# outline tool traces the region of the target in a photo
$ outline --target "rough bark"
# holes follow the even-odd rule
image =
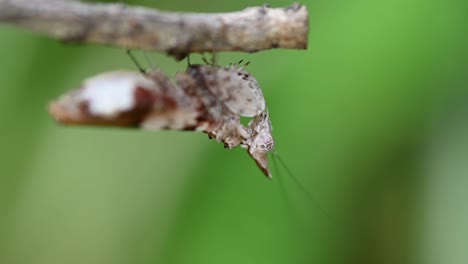
[[[259,7],[250,7],[241,11],[226,13],[191,13],[165,12],[150,8],[117,4],[94,4],[75,1],[53,0],[0,0],[0,22],[25,28],[66,42],[83,43],[93,43],[109,45],[132,49],[140,49],[164,52],[178,59],[182,59],[192,52],[209,52],[234,51],[253,52],[275,48],[298,49],[306,49],[308,37],[308,13],[304,5],[296,4],[284,8],[272,8],[266,5]]]

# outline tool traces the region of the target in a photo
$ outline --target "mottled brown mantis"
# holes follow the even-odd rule
[[[256,79],[243,68],[248,64],[241,65],[241,62],[223,67],[212,65],[189,65],[185,72],[175,74],[175,83],[160,70],[153,70],[141,73],[128,71],[114,71],[100,74],[85,80],[79,88],[64,95],[56,101],[50,104],[49,111],[58,122],[66,124],[77,124],[137,127],[154,130],[168,129],[201,131],[220,142],[224,143],[225,147],[230,149],[240,146],[247,149],[248,153],[255,161],[258,166],[268,178],[272,177],[268,164],[267,154],[273,150],[274,142],[271,132],[271,125],[264,97]],[[241,122],[241,117],[248,117],[253,119],[245,127]]]

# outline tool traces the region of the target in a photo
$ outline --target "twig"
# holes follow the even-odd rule
[[[288,7],[282,8],[272,8],[266,5],[261,7],[250,7],[238,12],[222,13],[191,13],[163,12],[155,9],[119,4],[93,4],[74,1],[54,0],[0,0],[0,23],[6,23],[25,28],[66,42],[103,44],[127,48],[134,48],[164,52],[178,59],[182,59],[192,52],[207,52],[234,51],[253,52],[275,48],[300,49],[306,49],[308,37],[308,14],[305,6],[296,3]]]

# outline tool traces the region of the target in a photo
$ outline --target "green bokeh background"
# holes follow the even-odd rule
[[[228,151],[202,134],[173,131],[144,131],[123,129],[58,126],[47,114],[46,106],[49,101],[77,85],[85,78],[104,71],[136,68],[121,49],[92,45],[67,45],[6,25],[0,27],[0,263],[204,263],[468,263],[468,191],[468,3],[464,1],[412,0],[377,1],[303,0],[310,13],[309,50],[272,50],[254,54],[224,53],[219,55],[219,64],[225,64],[243,59],[252,61],[248,69],[258,79],[268,103],[279,154],[315,198],[312,202],[284,171],[273,170],[275,179],[268,182],[242,148]],[[263,1],[141,1],[133,3],[169,10],[211,12],[232,11],[263,4]],[[185,68],[185,62],[178,63],[163,54],[149,54],[150,61],[170,75]],[[291,1],[269,1],[272,6],[287,6]],[[328,216],[318,208],[318,204],[327,211]]]

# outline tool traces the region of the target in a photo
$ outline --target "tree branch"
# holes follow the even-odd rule
[[[308,37],[308,15],[306,7],[297,3],[285,8],[272,8],[268,6],[246,8],[242,11],[227,13],[188,13],[166,12],[143,7],[133,7],[122,4],[93,4],[74,1],[54,0],[0,0],[0,23],[6,23],[25,28],[66,42],[103,44],[127,48],[134,48],[164,52],[178,59],[182,59],[192,52],[207,52],[234,51],[253,52],[275,48],[300,49],[306,49]]]

